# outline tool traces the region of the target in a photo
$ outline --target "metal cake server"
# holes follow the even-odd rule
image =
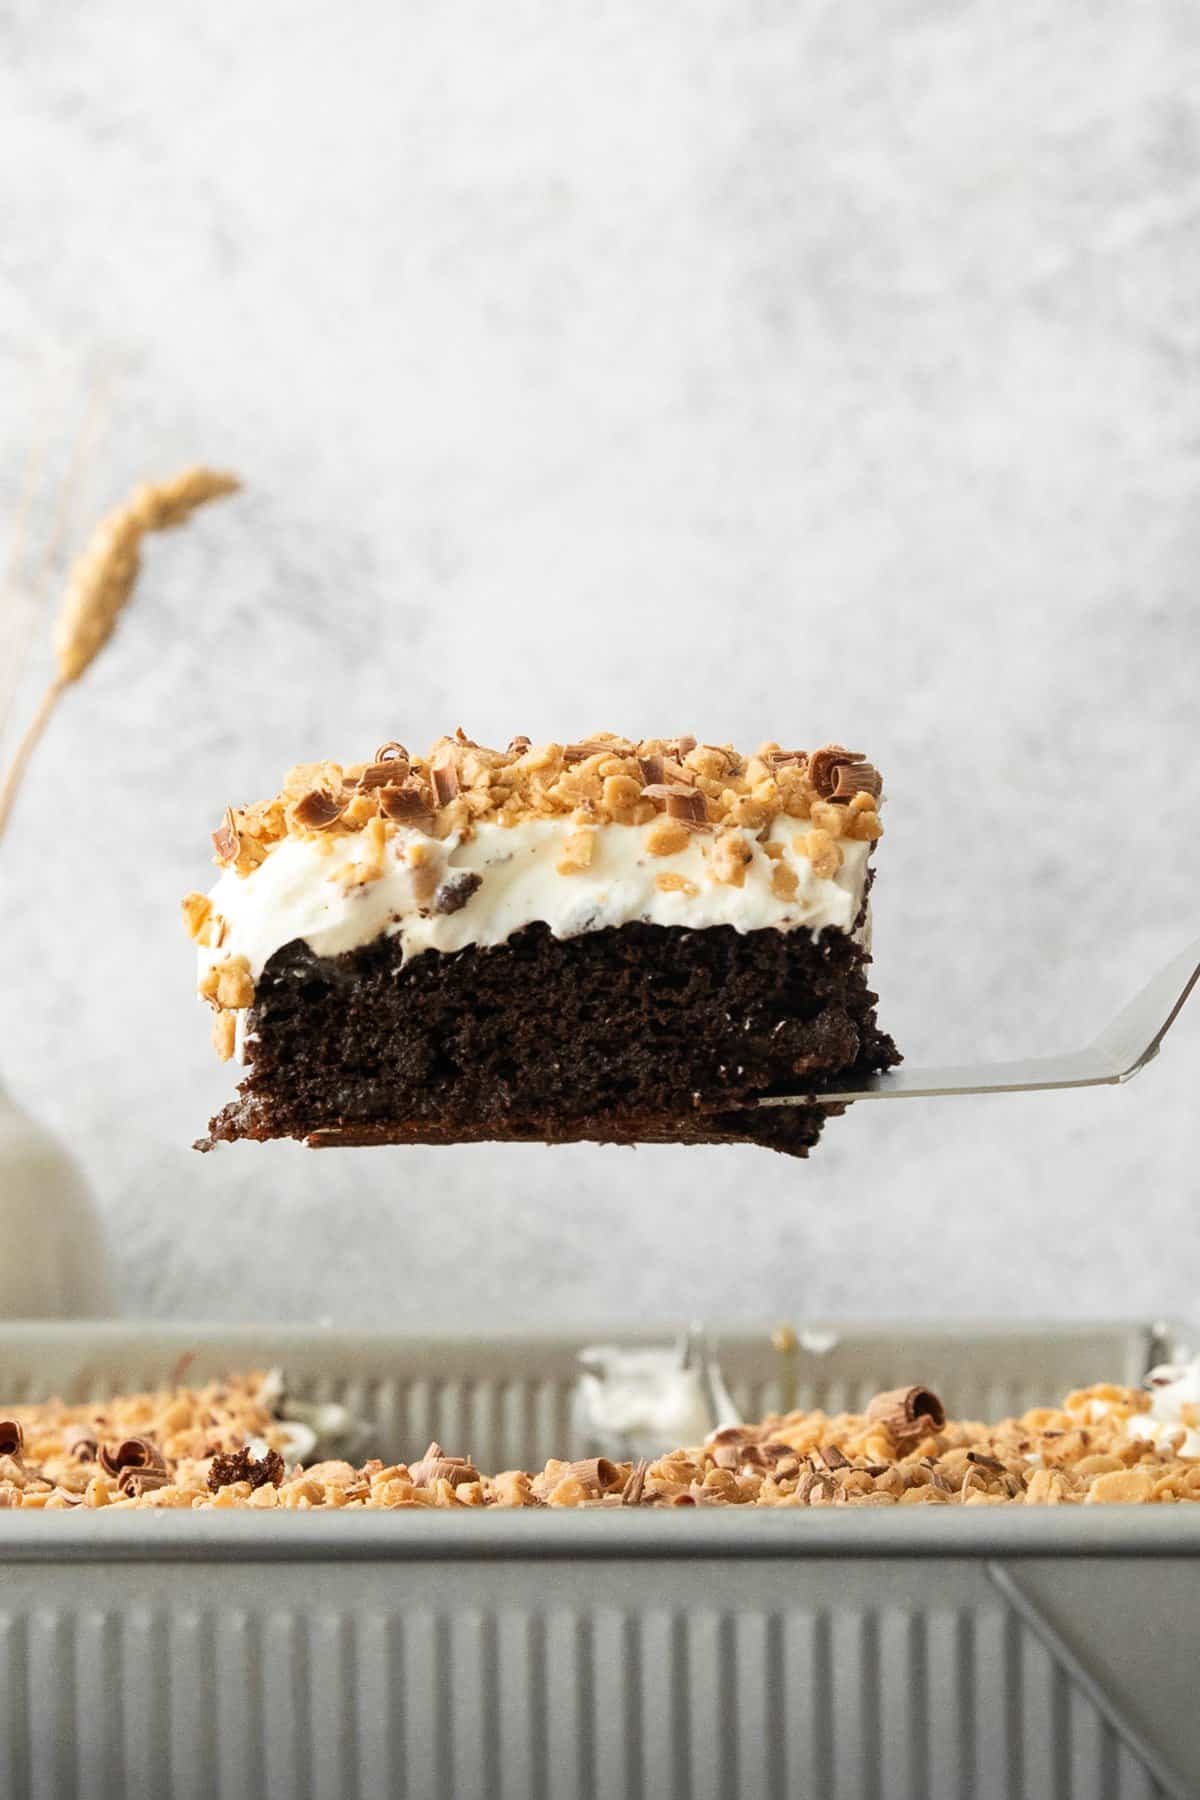
[[[924,1069],[903,1067],[889,1072],[849,1078],[828,1089],[762,1096],[755,1103],[759,1108],[868,1100],[1021,1092],[1124,1084],[1151,1062],[1200,977],[1200,942],[1199,938],[1168,963],[1086,1048],[1057,1055],[991,1063]]]

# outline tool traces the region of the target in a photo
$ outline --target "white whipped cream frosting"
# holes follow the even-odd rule
[[[808,823],[782,816],[772,821],[765,840],[783,847],[780,860],[796,872],[794,896],[782,899],[771,883],[776,865],[753,830],[741,831],[750,854],[741,888],[714,880],[707,864],[715,840],[711,833],[693,832],[685,849],[668,857],[649,854],[645,846],[646,828],[609,823],[595,827],[592,865],[576,874],[558,873],[565,841],[579,829],[568,819],[532,818],[510,827],[484,821],[469,838],[435,839],[418,830],[400,829],[385,845],[383,874],[358,886],[338,879],[363,853],[359,834],[284,839],[245,877],[227,869],[210,892],[211,903],[227,926],[220,947],[200,950],[201,973],[231,956],[244,956],[256,982],[274,951],[299,938],[318,956],[333,957],[385,935],[399,937],[404,961],[428,950],[451,952],[470,946],[495,946],[530,924],[543,922],[558,939],[637,921],[695,929],[727,924],[744,933],[764,928],[853,931],[861,908],[871,843],[841,839],[842,865],[832,879],[818,876],[792,841],[809,830]],[[479,876],[479,884],[457,911],[438,910],[436,889],[462,875]],[[663,891],[655,878],[665,875],[682,877],[690,887]]]
[[[1178,1453],[1186,1457],[1200,1457],[1200,1357],[1185,1363],[1161,1365],[1152,1370],[1147,1378],[1150,1400],[1150,1411],[1133,1415],[1127,1428],[1130,1435],[1161,1445],[1168,1436],[1182,1431],[1184,1435]]]

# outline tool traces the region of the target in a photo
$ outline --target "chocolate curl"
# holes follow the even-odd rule
[[[839,1448],[835,1445],[825,1445],[820,1447],[820,1454],[827,1468],[831,1470],[848,1468],[852,1466]]]
[[[368,791],[395,785],[405,779],[409,771],[409,761],[406,753],[387,758],[378,758],[364,768],[357,781],[359,791]],[[399,752],[402,747],[394,746]]]
[[[624,739],[600,740],[584,740],[563,746],[564,763],[571,764],[586,760],[594,755],[609,755],[621,757],[627,757],[633,754],[634,748],[633,744]]]
[[[97,1459],[100,1468],[111,1477],[119,1477],[125,1469],[154,1470],[165,1471],[165,1461],[157,1445],[147,1438],[137,1437],[123,1440],[115,1446],[105,1445],[100,1448]]]
[[[522,755],[532,747],[530,738],[522,733],[511,739],[507,750],[508,755],[518,757]]]
[[[240,839],[236,827],[234,809],[230,806],[226,811],[222,826],[211,835],[218,861],[222,866],[234,863],[237,859],[240,847]]]
[[[0,1456],[9,1456],[19,1459],[23,1451],[23,1429],[17,1421],[3,1418],[0,1422]]]
[[[658,786],[665,783],[665,760],[661,754],[653,754],[638,759],[644,784],[648,786]]]
[[[132,1467],[122,1470],[118,1480],[118,1489],[125,1497],[138,1498],[146,1492],[157,1490],[169,1484],[171,1479],[165,1469],[147,1467],[137,1468]]]
[[[297,823],[306,829],[318,831],[327,830],[339,820],[345,810],[345,801],[322,790],[313,790],[301,798],[293,807],[293,816]]]
[[[98,1457],[99,1445],[96,1436],[90,1428],[82,1426],[76,1426],[68,1429],[64,1434],[64,1449],[69,1456],[78,1462],[93,1461]]]
[[[684,784],[683,783],[653,783],[643,788],[641,797],[652,800],[655,804],[664,803],[667,816],[686,823],[701,824],[707,822],[707,799],[702,791]]]
[[[882,792],[882,777],[875,767],[866,761],[850,764],[843,764],[837,767],[835,786],[830,797],[834,803],[846,803],[863,791],[877,798]]]
[[[940,1431],[945,1423],[945,1409],[938,1396],[926,1387],[917,1385],[901,1389],[889,1390],[876,1395],[869,1404],[866,1415],[869,1420],[883,1426],[898,1443]]]
[[[634,1465],[621,1491],[621,1501],[623,1505],[635,1506],[641,1502],[643,1495],[649,1465],[648,1460],[643,1458]]]
[[[379,801],[383,811],[388,817],[399,823],[412,823],[418,820],[429,820],[431,816],[430,804],[420,786],[414,783],[397,786],[386,786],[380,790]]]
[[[838,769],[843,765],[864,762],[862,753],[850,751],[837,744],[825,746],[812,752],[808,759],[808,776],[820,797],[829,800],[835,791]]]
[[[480,1480],[478,1471],[474,1468],[469,1458],[447,1455],[436,1442],[431,1442],[423,1458],[410,1468],[410,1477],[415,1486],[427,1487],[442,1479],[447,1480],[453,1486]]]
[[[445,806],[455,798],[459,791],[459,782],[457,769],[450,752],[443,752],[431,767],[431,779],[435,798],[438,806]]]
[[[614,1463],[602,1456],[569,1463],[565,1474],[575,1477],[591,1496],[596,1497],[618,1486],[621,1481],[620,1471]]]

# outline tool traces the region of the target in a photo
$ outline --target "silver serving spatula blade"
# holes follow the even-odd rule
[[[1200,977],[1200,938],[1170,961],[1086,1048],[1057,1055],[991,1063],[924,1069],[903,1067],[886,1073],[839,1079],[828,1088],[762,1096],[754,1103],[761,1108],[870,1100],[1025,1092],[1122,1084],[1128,1082],[1152,1061]]]

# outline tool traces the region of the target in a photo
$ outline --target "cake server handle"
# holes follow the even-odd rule
[[[763,1095],[754,1104],[759,1107],[793,1106],[866,1100],[1024,1092],[1121,1084],[1128,1082],[1152,1061],[1200,977],[1200,942],[1199,938],[1169,962],[1086,1048],[1058,1055],[992,1063],[924,1069],[902,1067],[889,1072],[842,1079],[819,1091]]]

